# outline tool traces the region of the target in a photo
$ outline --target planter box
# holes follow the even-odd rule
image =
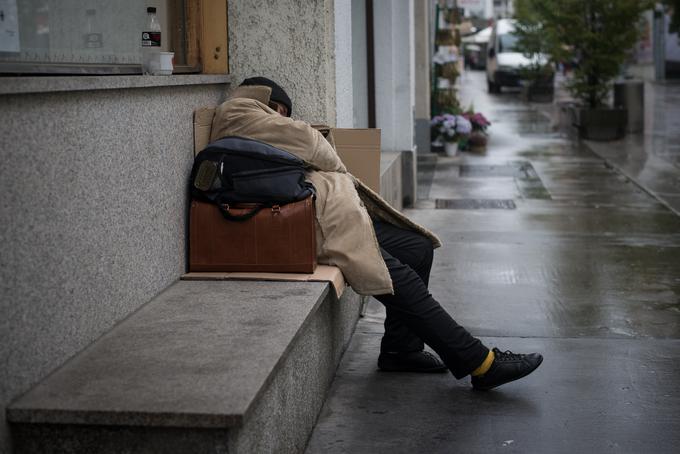
[[[580,139],[606,141],[622,139],[625,135],[627,121],[627,110],[618,108],[614,109],[605,108],[595,109],[587,109],[581,108],[575,110],[576,121],[574,123],[578,130]]]

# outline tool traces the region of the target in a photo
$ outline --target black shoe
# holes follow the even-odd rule
[[[415,352],[401,352],[397,353],[385,352],[381,352],[378,359],[378,366],[380,370],[390,372],[409,372],[432,373],[440,373],[448,370],[441,360],[434,355],[426,351],[419,351]]]
[[[477,390],[488,390],[526,376],[532,372],[543,362],[543,356],[537,353],[525,354],[515,354],[509,351],[501,352],[498,348],[493,348],[495,358],[489,370],[484,374],[480,376],[473,376],[471,379],[473,388]]]

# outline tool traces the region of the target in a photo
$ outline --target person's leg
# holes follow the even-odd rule
[[[430,240],[420,234],[402,229],[387,223],[375,221],[374,227],[380,247],[404,264],[408,266],[415,271],[427,287],[429,282],[429,278],[433,259],[433,248]],[[423,341],[404,324],[390,307],[386,308],[385,333],[381,342],[381,352],[415,352],[423,350],[424,346]]]
[[[495,348],[492,353],[466,330],[455,322],[429,293],[427,289],[432,261],[432,245],[428,239],[420,235],[385,224],[375,223],[382,254],[393,281],[394,294],[375,297],[386,306],[390,322],[386,322],[386,335],[382,342],[400,348],[422,346],[423,340],[438,353],[454,376],[461,378],[468,374],[472,375],[472,384],[475,389],[488,390],[530,374],[541,364],[543,358],[539,353],[515,354],[509,351],[503,352]],[[408,363],[416,365],[414,370],[424,372],[428,366],[431,371],[438,371],[432,367],[432,361],[425,356],[425,352],[407,354]]]
[[[477,339],[461,326],[457,324],[430,294],[425,283],[417,273],[409,266],[404,264],[381,247],[382,254],[393,282],[394,294],[382,295],[375,296],[405,327],[432,348],[442,359],[448,368],[456,378],[461,378],[469,374],[482,364],[489,353],[488,349]]]

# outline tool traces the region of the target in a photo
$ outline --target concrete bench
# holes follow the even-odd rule
[[[330,284],[315,282],[179,281],[126,319],[11,405],[7,411],[16,452],[54,453],[73,452],[236,453],[301,452],[313,427],[340,358],[349,341],[360,311],[361,299],[348,288],[339,300]]]
[[[348,344],[361,310],[362,299],[348,287],[339,299],[336,291],[345,285],[341,276],[328,282],[308,282],[304,276],[294,276],[295,281],[221,280],[247,278],[234,273],[230,276],[185,276],[186,280],[179,281],[138,310],[9,406],[6,415],[11,428],[16,453],[149,453],[302,453],[343,353]],[[381,194],[395,206],[402,208],[402,153],[383,153],[381,161]],[[194,134],[196,151],[206,146],[214,108],[206,108],[195,111]],[[264,279],[288,279],[292,276],[268,277]]]

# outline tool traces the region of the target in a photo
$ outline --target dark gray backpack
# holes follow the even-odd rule
[[[253,216],[263,207],[285,204],[305,199],[316,194],[313,185],[305,180],[305,165],[303,161],[289,152],[255,140],[236,137],[225,137],[210,144],[196,156],[192,170],[190,182],[190,191],[194,198],[216,204],[221,210],[224,217],[230,220],[246,220]],[[228,213],[228,206],[240,203],[254,203],[258,205],[252,211],[242,216],[236,217]]]

